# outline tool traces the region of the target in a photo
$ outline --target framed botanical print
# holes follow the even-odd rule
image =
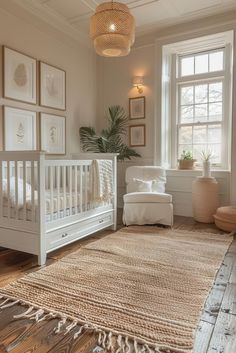
[[[37,146],[36,127],[36,112],[9,107],[5,106],[4,109],[4,150],[7,151],[35,150]]]
[[[41,150],[45,151],[49,154],[65,154],[66,136],[66,132],[65,117],[61,116],[53,115],[51,114],[41,113],[40,118],[41,145]]]
[[[129,113],[130,119],[141,119],[145,118],[145,98],[143,95],[142,97],[130,98],[129,101]]]
[[[129,143],[131,147],[138,147],[145,146],[146,144],[146,129],[144,124],[139,124],[141,125],[133,125],[129,126]]]
[[[63,70],[40,61],[40,105],[43,106],[52,108],[60,110],[66,110],[66,72]]]
[[[24,54],[4,46],[3,49],[3,96],[7,98],[28,103],[33,104],[37,104],[37,94],[36,73],[37,63],[36,59]]]

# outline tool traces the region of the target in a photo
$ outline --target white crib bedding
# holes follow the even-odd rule
[[[58,190],[53,190],[53,197],[51,197],[51,190],[45,190],[45,202],[46,214],[63,210],[69,208],[70,208],[70,202],[73,208],[80,204],[80,194],[78,193],[72,192],[70,201],[70,194],[68,190],[65,191],[65,198],[64,195],[64,190],[60,188],[59,195],[57,191]],[[29,198],[26,202],[26,209],[31,211],[32,207],[32,202]],[[34,195],[35,203],[35,209],[38,205],[38,194],[36,190]],[[5,197],[4,200],[4,206],[8,207],[8,201]],[[11,202],[10,205],[11,208],[15,208],[15,202]],[[23,210],[23,206],[21,204],[18,208],[18,210]],[[59,202],[59,207],[58,205]]]
[[[88,201],[90,196],[88,192],[86,204],[85,201],[85,194],[82,198],[82,203],[80,203],[80,194],[72,191],[71,200],[70,199],[70,194],[68,190],[65,191],[66,199],[64,196],[64,191],[62,188],[58,196],[57,190],[53,190],[53,197],[51,197],[51,190],[46,190],[45,194],[46,214],[46,222],[50,222],[50,221],[76,214],[88,210],[104,206],[110,204],[110,201],[103,201],[97,202]],[[33,217],[32,203],[30,199],[26,203],[26,210],[21,206],[18,207],[18,214],[17,218],[21,220],[34,221],[38,222],[38,196],[36,190],[35,195],[35,204],[34,215]],[[8,200],[4,197],[3,208],[3,216],[8,218]],[[10,214],[10,218],[16,219],[16,206],[11,203],[9,209]],[[59,202],[59,208],[58,205],[58,200]],[[64,203],[64,199],[66,200]]]
[[[46,222],[50,222],[50,221],[76,214],[79,210],[75,208],[77,207],[72,207],[72,209],[68,208],[64,210],[65,209],[58,211],[60,212],[54,211],[52,215],[48,212],[45,216],[46,218]],[[24,212],[23,208],[19,208],[21,209],[18,209],[18,214],[17,219],[21,220],[34,221],[38,222],[39,221],[38,217],[37,208],[35,209],[33,218],[33,211],[30,209],[26,209],[26,215],[24,218]],[[10,207],[10,218],[15,219],[16,219],[16,208],[14,207]],[[8,217],[8,207],[4,205],[3,210],[3,215],[4,217]]]

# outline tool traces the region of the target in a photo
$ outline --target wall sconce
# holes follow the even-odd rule
[[[137,76],[133,77],[133,86],[137,88],[139,94],[142,94],[143,93],[143,89],[142,87],[144,83],[144,79],[143,76]]]

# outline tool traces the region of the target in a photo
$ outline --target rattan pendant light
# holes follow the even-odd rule
[[[129,54],[130,48],[134,42],[135,36],[135,22],[134,18],[130,13],[128,7],[124,4],[117,2],[110,1],[101,4],[97,6],[95,14],[91,17],[90,22],[90,36],[94,43],[94,46],[97,54],[101,56],[112,57],[124,56]]]

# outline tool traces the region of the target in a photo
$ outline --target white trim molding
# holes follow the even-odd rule
[[[231,147],[230,136],[232,117],[232,72],[233,62],[232,58],[233,46],[233,30],[224,32],[169,44],[158,47],[162,54],[161,95],[161,126],[158,127],[161,130],[161,164],[165,167],[175,167],[177,158],[176,149],[177,144],[176,137],[176,111],[177,107],[176,84],[177,80],[182,80],[176,77],[176,64],[177,62],[176,57],[180,55],[194,53],[222,47],[225,47],[226,61],[224,73],[225,85],[225,95],[226,99],[224,113],[226,123],[224,139]],[[230,169],[230,164],[231,148],[225,150],[224,158],[225,164],[221,167],[225,169]],[[157,146],[155,146],[155,153],[160,154],[157,150]],[[154,161],[158,161],[156,157]]]

